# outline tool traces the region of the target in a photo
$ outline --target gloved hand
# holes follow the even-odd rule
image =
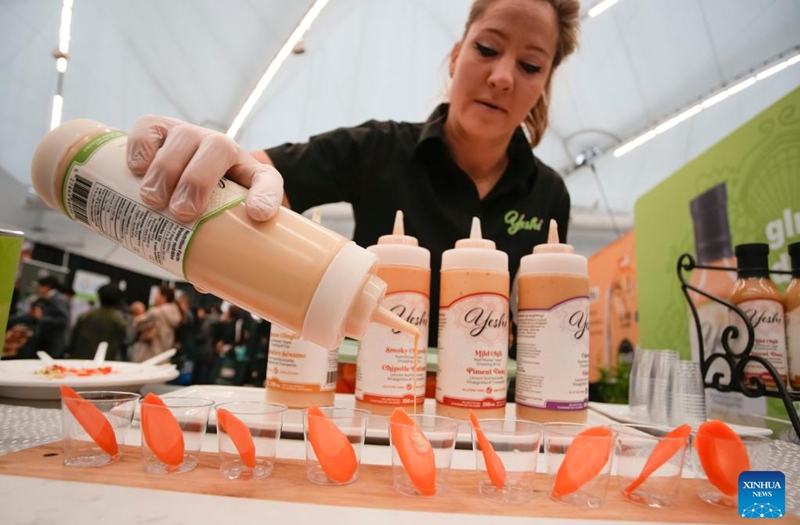
[[[153,116],[143,116],[135,122],[129,134],[127,148],[127,165],[135,175],[144,176],[139,195],[146,204],[157,209],[167,208],[178,220],[187,221],[197,219],[206,208],[213,190],[224,175],[245,187],[250,188],[245,202],[248,217],[260,221],[268,220],[275,214],[282,201],[283,191],[283,180],[278,171],[270,165],[260,163],[231,139],[222,133],[167,117]]]

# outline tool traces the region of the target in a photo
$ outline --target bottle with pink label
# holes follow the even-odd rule
[[[436,392],[437,414],[467,420],[472,409],[479,418],[501,418],[505,416],[509,327],[509,278],[507,253],[497,250],[493,241],[482,238],[479,218],[473,218],[470,237],[456,242],[455,248],[446,251],[442,254]]]
[[[519,293],[517,339],[517,372],[515,397],[517,418],[540,422],[560,421],[569,422],[585,422],[587,417],[589,373],[589,337],[588,328],[589,306],[588,262],[585,257],[574,253],[573,247],[559,242],[556,222],[551,220],[548,243],[536,246],[532,254],[521,258],[519,273]]]
[[[402,210],[397,212],[392,234],[380,237],[377,244],[366,248],[377,256],[380,262],[377,274],[387,285],[387,290],[382,306],[419,329],[419,338],[414,349],[414,336],[380,324],[373,324],[368,327],[360,343],[357,359],[357,368],[355,394],[357,408],[369,410],[374,414],[389,414],[395,407],[402,407],[408,410],[422,405],[425,396],[430,286],[430,251],[419,246],[416,238],[405,234]]]
[[[773,365],[785,385],[788,371],[783,297],[770,278],[768,262],[769,246],[763,242],[737,245],[735,251],[737,262],[738,279],[734,284],[729,300],[741,309],[750,321],[755,333],[755,341],[750,355],[764,358]],[[739,338],[730,340],[731,349],[737,354],[744,351],[747,334],[745,323],[736,312],[730,311],[730,324],[739,330]],[[758,363],[750,362],[745,368],[745,378],[760,377],[768,387],[776,388],[774,380],[765,367]]]

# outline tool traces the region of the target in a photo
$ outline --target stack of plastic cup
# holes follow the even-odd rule
[[[671,378],[672,368],[680,359],[679,352],[672,350],[660,350],[655,352],[653,367],[651,372],[652,382],[652,393],[648,401],[648,407],[649,421],[655,424],[661,425],[665,425],[669,424],[670,405],[672,399],[670,394],[671,386],[670,382]]]
[[[706,410],[704,384],[699,363],[691,361],[677,361],[672,364],[671,383],[671,401],[669,409],[669,425],[678,426],[685,423],[695,426],[706,421]]]

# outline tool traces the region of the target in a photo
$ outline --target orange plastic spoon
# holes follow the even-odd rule
[[[429,441],[406,412],[400,408],[395,408],[390,417],[391,440],[398,453],[402,464],[410,479],[419,493],[425,496],[433,496],[436,491],[436,469],[434,451]]]
[[[246,466],[250,468],[255,468],[255,445],[249,427],[228,410],[220,408],[217,412],[217,421],[222,429],[229,437],[233,443]]]
[[[67,407],[76,420],[92,439],[104,452],[111,456],[116,456],[119,451],[115,433],[111,424],[101,411],[94,404],[86,402],[79,401],[85,399],[68,386],[61,386],[60,391],[61,395],[64,400]]]
[[[614,434],[609,428],[604,426],[599,426],[586,429],[578,434],[570,445],[562,463],[557,473],[554,488],[552,492],[555,497],[562,497],[576,491],[599,474],[607,462],[612,451],[613,440],[609,438]]]
[[[478,419],[472,410],[470,410],[470,420],[475,431],[479,446],[483,456],[489,478],[496,487],[502,490],[506,481],[506,471],[503,462],[482,430]]]
[[[730,496],[737,495],[739,474],[744,471],[750,470],[750,464],[747,450],[740,438],[727,424],[718,420],[711,420],[700,425],[694,440],[694,446],[697,451],[698,457],[710,483],[720,490],[724,494]]]
[[[681,448],[685,446],[692,429],[690,425],[684,424],[674,429],[665,436],[658,443],[651,453],[639,476],[627,487],[623,491],[627,493],[631,493],[635,490],[651,475],[674,456]]]
[[[358,468],[358,461],[354,448],[345,434],[317,407],[312,405],[308,410],[308,439],[321,466],[328,478],[337,483],[345,483],[352,479]]]
[[[152,393],[148,393],[141,405],[141,423],[143,436],[149,448],[160,461],[169,466],[178,466],[183,462],[185,447],[182,431],[176,418],[159,397]]]

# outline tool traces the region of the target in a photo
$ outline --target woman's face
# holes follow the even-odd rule
[[[448,116],[461,132],[477,138],[498,139],[509,137],[520,124],[542,95],[549,77],[558,39],[558,26],[555,12],[548,2],[533,0],[499,0],[490,6],[483,15],[471,25],[463,41],[456,44],[451,56],[451,73],[450,108]]]

